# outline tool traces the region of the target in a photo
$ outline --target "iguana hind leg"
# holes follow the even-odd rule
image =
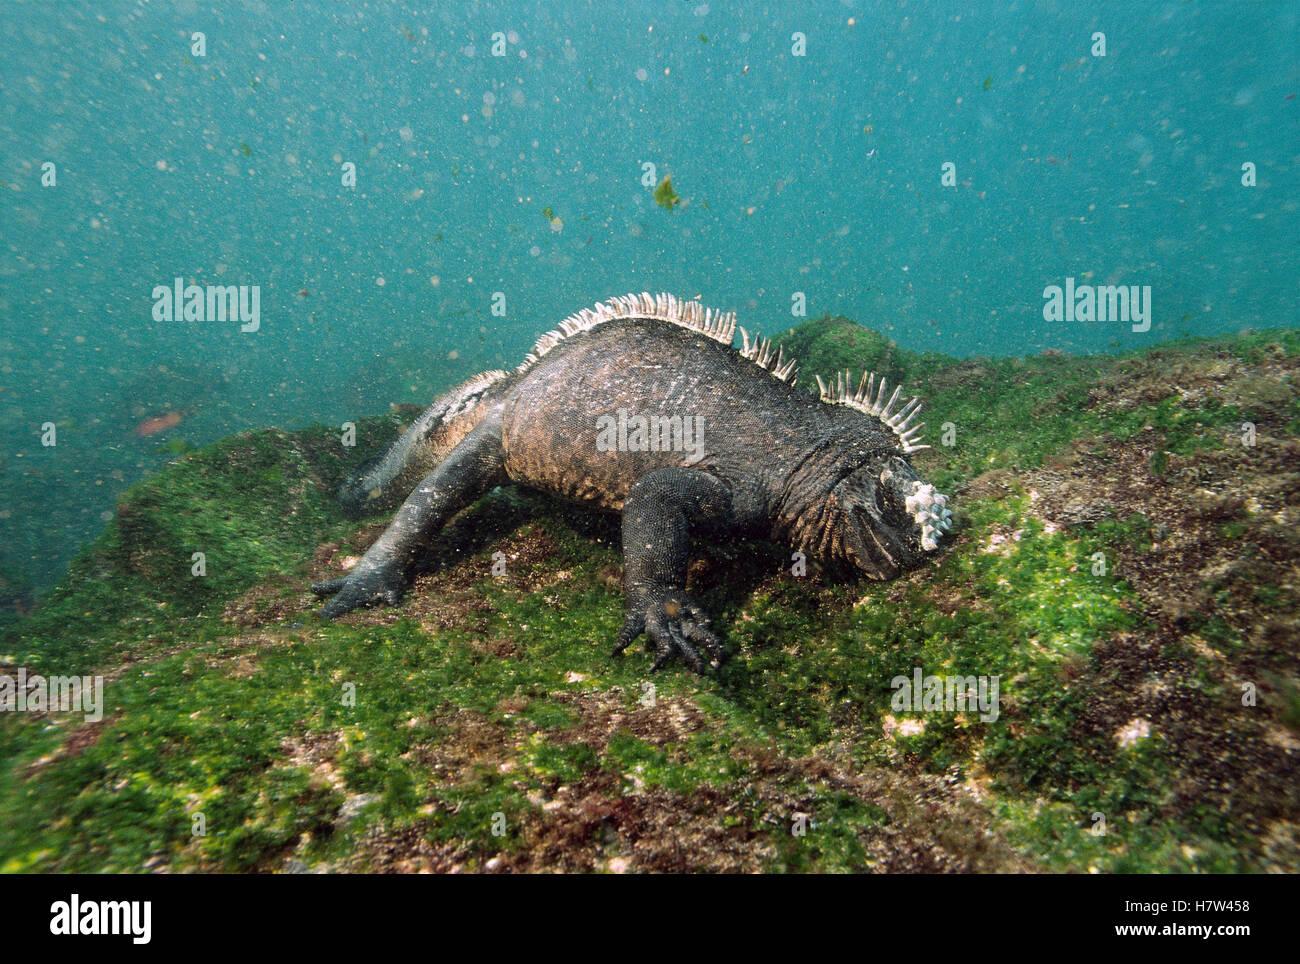
[[[707,614],[685,593],[690,527],[725,527],[732,523],[731,491],[718,478],[693,470],[673,466],[644,475],[631,488],[624,503],[622,523],[627,614],[613,653],[619,654],[644,631],[657,649],[652,669],[657,669],[674,654],[681,655],[691,668],[701,673],[708,661],[720,661],[726,656],[720,641],[708,628]]]
[[[500,411],[490,414],[453,449],[439,466],[421,481],[399,509],[388,527],[346,577],[311,585],[317,595],[334,597],[321,608],[322,615],[332,618],[361,607],[379,604],[396,604],[405,592],[417,554],[454,514],[506,480],[501,432]]]

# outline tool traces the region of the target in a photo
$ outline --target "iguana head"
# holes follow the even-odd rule
[[[826,509],[832,554],[843,558],[873,578],[888,579],[924,563],[938,549],[953,520],[947,498],[919,476],[910,463],[910,453],[929,447],[919,444],[921,424],[913,424],[922,407],[917,397],[894,410],[901,390],[897,386],[886,402],[886,379],[864,374],[855,393],[847,372],[837,376],[835,386],[829,387],[819,378],[822,401],[854,409],[866,417],[862,430],[865,435],[888,443],[864,454],[866,460],[831,489]]]
[[[836,530],[831,543],[843,559],[874,579],[889,579],[924,563],[939,547],[951,524],[952,514],[947,505],[947,498],[921,479],[902,452],[880,455],[850,474],[832,489],[828,505],[832,527]]]

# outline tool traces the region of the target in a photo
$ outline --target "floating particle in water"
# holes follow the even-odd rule
[[[644,82],[648,79],[648,71],[644,68],[638,68],[635,74],[636,77],[639,81]]]
[[[529,252],[530,256],[534,257],[538,257],[541,252],[539,246],[535,245],[529,248]]]
[[[671,210],[680,203],[680,197],[674,190],[671,179],[671,175],[666,175],[655,189],[653,196],[656,203],[667,210]]]
[[[699,38],[702,43],[709,43],[709,39],[707,35],[700,33]]]
[[[554,220],[555,216],[551,206],[544,207],[542,212],[544,216],[547,220]]]
[[[993,77],[990,75],[984,80],[983,85],[983,90],[987,91],[990,90],[993,84]]]
[[[386,285],[386,279],[382,276],[376,277],[375,283],[377,286],[382,287]]]
[[[251,156],[253,153],[252,149],[246,142],[242,142],[239,146],[239,152],[245,156]]]
[[[409,125],[405,125],[399,129],[399,135],[402,141],[409,144],[413,139],[414,134],[412,129]]]

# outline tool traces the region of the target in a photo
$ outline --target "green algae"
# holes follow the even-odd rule
[[[654,189],[653,196],[656,203],[667,210],[671,210],[680,204],[681,199],[674,189],[670,175],[666,175]]]

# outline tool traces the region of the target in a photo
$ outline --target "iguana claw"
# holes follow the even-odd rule
[[[379,605],[395,605],[399,603],[405,590],[404,580],[392,578],[381,570],[375,569],[360,571],[361,566],[342,578],[311,584],[311,591],[319,596],[334,596],[319,610],[322,616],[334,618],[356,609]]]
[[[669,590],[657,598],[648,599],[629,610],[612,655],[618,655],[644,631],[657,653],[650,671],[656,671],[675,655],[680,655],[694,672],[702,674],[707,666],[720,664],[727,657],[721,642],[708,628],[709,619],[703,610],[683,593]]]

